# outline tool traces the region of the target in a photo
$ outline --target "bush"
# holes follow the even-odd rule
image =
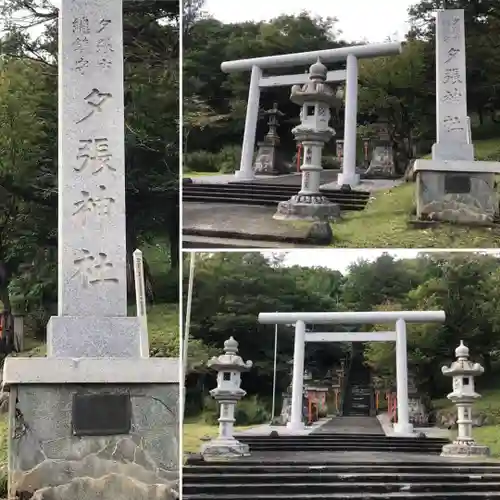
[[[233,173],[239,168],[241,157],[241,146],[232,145],[228,145],[223,148],[216,156],[216,160],[218,165],[218,170],[222,173]]]
[[[184,170],[187,175],[190,172],[216,172],[220,169],[217,160],[217,155],[203,150],[184,154],[183,160]]]
[[[25,331],[28,335],[32,336],[38,340],[45,340],[46,336],[46,330],[47,324],[52,314],[42,306],[37,306],[29,311],[25,318]]]
[[[251,396],[253,397],[238,402],[235,411],[235,426],[244,426],[257,425],[270,422],[271,417],[270,413],[264,403],[259,400],[257,396]],[[219,416],[219,406],[215,400],[211,397],[207,396],[204,402],[203,420],[206,424],[213,425],[217,425]]]
[[[322,165],[323,169],[332,170],[337,170],[341,169],[341,164],[337,157],[330,156],[326,156],[322,158]]]

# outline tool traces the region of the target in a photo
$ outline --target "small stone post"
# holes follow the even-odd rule
[[[442,452],[441,456],[453,456],[457,457],[470,456],[487,456],[491,453],[488,447],[476,444],[472,436],[472,404],[481,396],[474,391],[474,376],[479,376],[484,372],[484,368],[478,363],[472,363],[469,359],[469,350],[461,341],[459,347],[454,351],[458,361],[453,362],[450,367],[442,366],[442,374],[453,377],[453,391],[447,397],[456,404],[458,415],[458,435],[454,442],[443,446]]]
[[[220,405],[219,430],[219,436],[202,446],[201,454],[206,461],[225,460],[229,458],[236,458],[249,455],[249,446],[235,439],[233,435],[234,417],[236,403],[247,394],[241,387],[241,372],[248,371],[252,366],[252,361],[245,362],[238,354],[238,342],[231,336],[224,344],[225,353],[208,361],[208,366],[217,371],[217,387],[209,392]]]
[[[292,130],[296,140],[302,142],[303,154],[303,162],[301,166],[302,176],[302,185],[299,193],[287,201],[280,202],[274,218],[281,220],[334,220],[340,218],[340,209],[338,205],[331,202],[320,193],[322,152],[324,145],[335,135],[335,131],[329,125],[331,108],[336,108],[340,106],[340,100],[331,88],[325,83],[327,78],[327,69],[319,60],[309,69],[309,82],[302,86],[294,85],[291,92],[291,101],[301,107],[300,117],[301,123]]]

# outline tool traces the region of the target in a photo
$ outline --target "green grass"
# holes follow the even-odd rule
[[[414,229],[407,224],[414,205],[415,183],[401,185],[386,191],[376,192],[364,211],[345,214],[342,222],[333,224],[334,247],[370,248],[495,248],[500,246],[500,231],[489,228],[466,228],[462,226],[447,224],[442,224],[431,229]]]
[[[195,178],[200,177],[211,176],[224,175],[224,173],[222,172],[204,172],[190,171],[187,171],[183,172],[183,177],[188,178]]]
[[[415,197],[416,187],[414,183],[409,183],[384,191],[373,192],[372,198],[364,211],[345,214],[343,221],[334,224],[332,228],[335,238],[333,247],[371,248],[495,248],[500,247],[500,230],[488,228],[467,228],[463,226],[448,224],[442,224],[431,229],[413,229],[408,223],[415,205]],[[500,161],[500,138],[480,141],[475,142],[477,160]]]
[[[200,451],[200,448],[203,443],[203,438],[208,437],[216,437],[218,433],[218,426],[206,424],[206,423],[198,419],[199,420],[188,420],[183,423],[183,453],[196,453]],[[255,425],[250,426],[243,426],[235,427],[235,431],[240,431],[255,427]]]

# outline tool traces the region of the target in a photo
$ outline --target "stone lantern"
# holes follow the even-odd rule
[[[292,130],[296,140],[302,144],[303,162],[301,166],[302,178],[301,190],[288,201],[280,202],[274,219],[302,220],[333,220],[340,217],[340,209],[338,205],[330,201],[320,193],[322,152],[324,146],[336,133],[329,125],[331,115],[330,108],[339,108],[341,100],[325,82],[327,78],[327,69],[319,60],[311,66],[309,72],[309,82],[303,85],[293,85],[291,92],[291,101],[301,106],[300,117],[301,123]]]
[[[469,350],[461,341],[459,347],[454,351],[458,361],[453,362],[450,367],[442,366],[442,374],[453,377],[453,392],[449,393],[447,397],[457,406],[458,420],[457,418],[458,430],[458,436],[454,442],[443,446],[442,456],[489,456],[489,447],[477,445],[472,436],[472,404],[481,396],[475,392],[474,385],[474,376],[479,376],[484,372],[484,368],[478,363],[472,363],[469,359]]]
[[[201,453],[206,460],[212,460],[234,458],[249,455],[249,447],[235,439],[233,435],[234,417],[236,403],[245,396],[246,392],[240,388],[241,382],[241,373],[249,370],[252,366],[252,361],[245,362],[238,354],[238,342],[232,336],[224,344],[225,353],[208,361],[208,366],[217,371],[217,387],[209,392],[220,405],[219,432],[218,436],[202,446]]]

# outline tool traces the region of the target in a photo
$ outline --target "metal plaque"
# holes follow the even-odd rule
[[[453,175],[446,174],[444,181],[444,186],[445,194],[469,194],[471,190],[471,185],[470,178],[467,174],[461,175]]]
[[[72,416],[73,436],[105,436],[112,435],[129,434],[131,429],[131,402],[129,394],[77,394],[73,395]]]

